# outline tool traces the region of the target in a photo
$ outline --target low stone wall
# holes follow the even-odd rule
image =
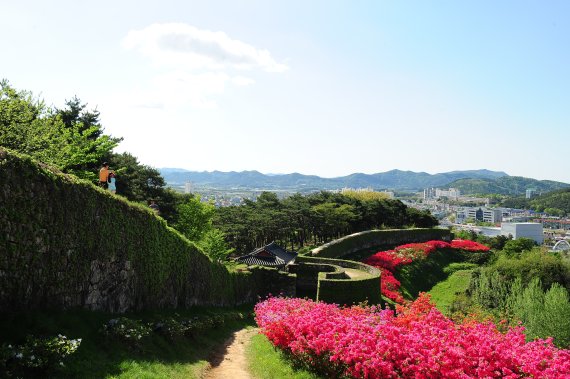
[[[336,259],[332,259],[316,257],[298,256],[295,260],[299,266],[310,266],[314,268],[328,268],[320,270],[317,277],[316,290],[315,297],[317,301],[322,301],[344,305],[348,305],[361,302],[366,301],[370,304],[381,304],[381,292],[380,288],[381,274],[377,268],[358,262]],[[350,278],[342,268],[358,270],[364,274],[362,278]],[[334,271],[329,268],[330,266],[337,267]]]
[[[414,228],[412,229],[373,230],[352,234],[330,242],[316,248],[311,251],[312,256],[331,258],[339,258],[353,253],[357,251],[378,246],[395,246],[408,243],[418,242],[422,242],[430,240],[438,240],[451,241],[451,233],[448,229],[432,228]]]

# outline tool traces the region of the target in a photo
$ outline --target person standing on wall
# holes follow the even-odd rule
[[[158,205],[154,199],[152,199],[151,198],[149,207],[155,211],[158,216],[160,214],[160,210]]]
[[[117,193],[116,192],[116,174],[113,172],[115,171],[110,171],[108,177],[108,190],[113,194]]]
[[[103,188],[107,188],[108,186],[109,166],[107,162],[104,162],[99,172],[99,186]]]

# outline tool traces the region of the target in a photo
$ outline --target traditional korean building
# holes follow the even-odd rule
[[[297,252],[288,251],[273,242],[265,246],[257,249],[246,255],[236,258],[236,262],[244,263],[249,266],[256,265],[280,268],[284,268],[288,264],[294,262]]]

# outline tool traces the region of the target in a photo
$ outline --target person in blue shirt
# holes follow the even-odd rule
[[[108,190],[113,194],[117,193],[116,192],[116,176],[114,172],[112,171],[111,171],[108,176]]]

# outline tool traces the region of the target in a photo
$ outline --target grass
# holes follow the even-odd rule
[[[447,279],[448,275],[444,270],[449,264],[460,261],[462,258],[456,250],[452,249],[440,249],[430,254],[428,258],[414,261],[410,264],[398,267],[394,275],[401,283],[400,291],[404,297],[409,300],[415,300],[420,292],[427,292],[436,284]]]
[[[82,342],[78,350],[65,361],[66,367],[58,371],[51,377],[60,378],[170,378],[200,378],[207,366],[210,353],[232,335],[233,332],[253,324],[253,320],[248,317],[242,320],[230,320],[220,326],[206,330],[194,337],[180,337],[173,341],[155,333],[145,339],[139,347],[133,348],[115,340],[109,340],[100,331],[102,325],[118,315],[79,310],[65,312],[45,312],[2,314],[0,320],[0,341],[15,344],[21,343],[25,336],[29,334],[39,337],[61,334],[73,339],[82,338]],[[159,320],[174,316],[189,318],[196,316],[222,314],[236,309],[208,308],[193,308],[186,310],[151,312],[120,315],[146,322]],[[248,315],[253,311],[250,306],[237,309]]]
[[[265,336],[258,334],[253,337],[251,342],[248,346],[246,353],[250,372],[257,379],[320,379],[324,377],[300,368],[294,368],[289,360],[279,351],[275,349]]]
[[[444,314],[449,314],[450,307],[457,295],[465,292],[469,286],[472,270],[460,270],[452,273],[447,279],[436,284],[429,292],[438,309]]]

